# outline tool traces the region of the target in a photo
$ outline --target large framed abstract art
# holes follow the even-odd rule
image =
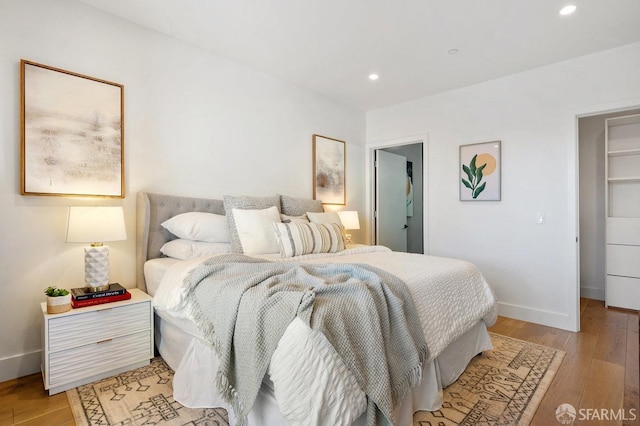
[[[346,165],[345,142],[335,139],[315,134],[313,136],[313,198],[316,200],[322,200],[323,204],[331,204],[342,205],[346,204]]]
[[[124,197],[124,89],[123,85],[24,60],[21,61],[21,195],[54,195],[75,196]]]
[[[465,145],[460,146],[459,184],[461,201],[497,201],[501,200],[501,141],[493,141],[489,142]]]

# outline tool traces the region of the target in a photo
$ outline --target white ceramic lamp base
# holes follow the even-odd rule
[[[87,287],[91,288],[95,291],[101,291],[107,289],[109,284],[109,250],[108,246],[105,245],[101,246],[94,246],[85,248],[85,283]]]

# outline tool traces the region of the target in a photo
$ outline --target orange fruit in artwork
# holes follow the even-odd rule
[[[485,176],[492,174],[495,171],[497,162],[494,156],[488,153],[477,154],[476,162],[476,166],[479,167],[486,163],[484,170],[483,168],[482,174]]]

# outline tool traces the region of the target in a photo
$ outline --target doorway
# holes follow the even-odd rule
[[[395,251],[425,254],[425,216],[426,196],[425,189],[426,175],[424,167],[424,141],[413,141],[410,143],[374,149],[374,219],[374,240],[376,244],[388,246]]]
[[[605,300],[606,262],[606,221],[605,188],[607,180],[605,174],[605,128],[607,119],[640,113],[640,109],[628,109],[614,112],[596,113],[585,116],[578,117],[578,148],[579,228],[579,275],[580,297],[598,300]]]

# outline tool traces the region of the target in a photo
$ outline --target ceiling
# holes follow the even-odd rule
[[[640,0],[327,0],[317,1],[293,0],[79,0],[90,5],[264,72],[361,110],[366,111],[523,71],[529,69],[634,42],[640,41]],[[568,16],[559,15],[560,8],[569,3],[577,5],[577,12]],[[376,82],[368,79],[370,72],[381,76]],[[456,55],[447,52],[452,49],[459,49]]]

